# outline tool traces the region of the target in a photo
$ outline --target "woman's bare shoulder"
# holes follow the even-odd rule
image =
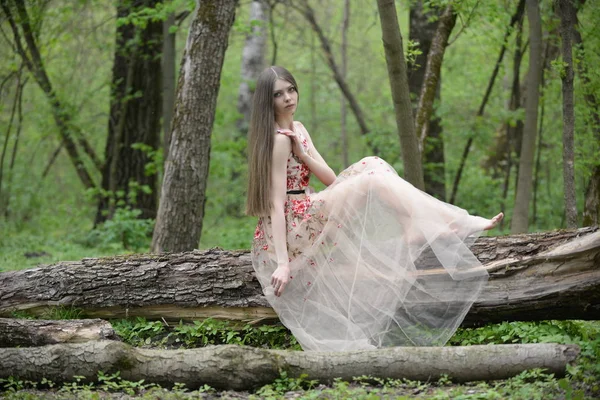
[[[291,138],[286,135],[282,133],[276,133],[274,139],[274,146],[273,148],[274,152],[288,150],[286,151],[291,151],[292,144],[291,142]]]

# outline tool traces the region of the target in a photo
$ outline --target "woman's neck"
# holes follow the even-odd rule
[[[284,129],[288,129],[294,131],[294,128],[293,121],[294,123],[293,116],[287,116],[285,117],[277,117],[276,116],[275,121],[278,127]]]

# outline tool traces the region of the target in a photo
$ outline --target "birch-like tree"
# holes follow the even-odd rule
[[[529,25],[529,40],[530,44],[529,57],[529,68],[527,78],[525,117],[519,167],[518,183],[511,229],[511,233],[526,233],[528,229],[530,203],[533,185],[533,169],[535,150],[535,141],[537,134],[537,125],[540,83],[541,79],[542,45],[542,34],[541,19],[538,0],[526,0],[526,6]]]
[[[382,38],[392,95],[404,169],[405,179],[419,189],[424,190],[424,184],[423,171],[417,137],[415,133],[415,129],[409,90],[408,86],[407,69],[406,61],[404,56],[402,38],[399,26],[394,0],[377,0],[378,9],[382,32]]]

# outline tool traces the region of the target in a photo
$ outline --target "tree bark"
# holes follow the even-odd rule
[[[568,228],[577,228],[577,213],[575,189],[574,154],[574,131],[575,121],[574,108],[573,89],[574,74],[572,49],[573,35],[572,33],[575,28],[576,18],[576,11],[572,0],[556,0],[557,10],[560,17],[560,32],[562,47],[562,54],[564,71],[561,75],[562,83],[563,127],[563,169],[564,195],[566,222]]]
[[[19,347],[42,346],[51,344],[66,343],[80,343],[89,341],[106,340],[119,340],[110,323],[106,321],[98,319],[80,320],[40,320],[20,319],[0,318],[0,348],[5,347]]]
[[[163,159],[167,160],[171,139],[171,127],[173,116],[173,111],[175,102],[176,78],[176,32],[170,32],[171,27],[176,27],[176,18],[175,13],[171,13],[163,23],[163,29],[162,68],[162,85],[163,90],[162,107],[163,129]]]
[[[138,316],[176,321],[183,319],[217,318],[246,321],[278,318],[263,296],[261,288],[253,272],[249,251],[233,251],[213,250],[157,255],[138,255],[99,259],[85,259],[75,262],[64,262],[32,269],[0,273],[0,316],[9,317],[13,311],[25,311],[34,315],[41,315],[57,305],[80,308],[86,317],[107,318],[120,318]],[[489,271],[490,279],[468,314],[463,324],[469,326],[492,322],[523,320],[569,319],[600,319],[600,231],[596,228],[499,237],[482,237],[471,247],[474,253]]]
[[[425,13],[422,0],[412,3],[410,10],[409,33],[409,39],[417,43],[422,53],[417,55],[413,66],[409,68],[408,77],[409,90],[413,104],[413,113],[416,117],[418,101],[425,78],[427,59],[430,52],[431,43],[437,29],[437,22],[430,22],[431,13]],[[440,117],[432,113],[429,118],[428,137],[422,145],[422,156],[424,168],[424,181],[425,191],[435,197],[444,201],[446,200],[444,142]],[[440,97],[441,79],[441,73],[436,86],[435,97],[439,102]]]
[[[251,110],[251,102],[257,80],[265,65],[266,38],[267,20],[266,9],[267,5],[264,0],[254,0],[250,5],[250,16],[251,32],[247,35],[242,53],[241,76],[241,81],[238,94],[237,110],[243,116],[237,122],[237,126],[241,137],[246,137],[250,120]]]
[[[340,89],[348,101],[363,135],[368,133],[369,129],[363,115],[363,112],[345,80],[344,80],[333,55],[329,41],[323,32],[316,20],[313,9],[309,6],[308,2],[304,0],[302,7],[296,7],[299,11],[309,23],[319,38],[324,55],[328,65],[332,72],[333,72],[334,78]]]
[[[159,21],[148,21],[144,28],[129,24],[124,24],[118,27],[116,33],[116,46],[112,74],[110,114],[105,152],[106,161],[102,171],[102,188],[110,194],[100,197],[95,221],[95,225],[112,218],[115,210],[115,199],[110,199],[118,192],[124,193],[124,201],[132,208],[141,210],[140,218],[151,219],[156,218],[157,200],[157,173],[147,174],[146,165],[153,161],[147,151],[131,148],[134,143],[141,143],[156,151],[160,146],[160,120],[162,109],[162,72],[160,55],[162,51],[163,37],[163,23]],[[155,7],[159,0],[121,0],[117,7],[117,18],[126,17],[142,8]],[[149,193],[129,186],[131,182],[149,187]],[[132,198],[131,190],[137,191]]]
[[[206,183],[208,178],[212,130],[224,56],[228,43],[228,35],[234,19],[237,0],[209,0],[198,3],[190,29],[180,72],[176,106],[172,129],[172,141],[165,167],[160,203],[152,243],[152,250],[156,252],[192,250],[197,247],[200,239],[206,198]]]
[[[348,38],[348,34],[350,14],[350,0],[344,0],[344,5],[342,26],[342,30],[341,34],[342,36],[340,49],[341,55],[341,69],[340,74],[345,81],[347,77],[347,66],[348,62],[347,58]],[[341,142],[342,164],[344,169],[350,165],[349,161],[348,146],[347,117],[347,104],[343,95],[340,99],[340,136]]]
[[[433,113],[433,104],[438,87],[440,78],[441,68],[445,51],[448,44],[449,37],[455,25],[457,15],[453,10],[452,5],[448,5],[440,16],[435,34],[431,42],[431,46],[428,53],[424,79],[419,99],[415,130],[419,141],[419,148],[423,151],[423,145],[425,140],[428,135],[429,126],[429,122]]]
[[[567,364],[573,362],[580,351],[577,345],[539,344],[487,345],[452,347],[398,347],[367,351],[337,352],[308,352],[260,349],[243,346],[228,345],[182,350],[161,350],[134,348],[124,343],[111,341],[99,341],[76,344],[60,344],[41,347],[0,349],[0,378],[14,377],[38,382],[45,378],[57,383],[73,380],[74,375],[83,376],[85,381],[96,381],[99,372],[112,373],[119,370],[121,379],[157,384],[169,388],[176,382],[185,384],[187,389],[196,389],[206,384],[217,389],[248,390],[276,381],[283,369],[289,378],[298,378],[305,374],[307,379],[330,384],[335,379],[351,380],[356,376],[427,381],[436,381],[445,373],[459,382],[506,379],[529,369],[542,368],[559,377],[564,376]]]
[[[394,106],[397,128],[400,142],[405,179],[419,189],[424,190],[424,182],[420,151],[414,125],[408,83],[406,62],[404,56],[402,38],[398,22],[395,4],[394,0],[377,0],[378,10],[382,32],[382,39],[385,51],[386,61]]]
[[[527,232],[529,223],[529,213],[532,187],[533,165],[535,150],[535,141],[537,134],[537,126],[540,80],[541,80],[542,36],[541,19],[538,0],[526,0],[527,13],[529,25],[529,41],[530,45],[529,56],[529,67],[527,79],[527,90],[522,144],[520,156],[516,198],[511,226],[511,233],[520,233]]]
[[[583,218],[583,226],[592,226],[600,224],[600,162],[593,167],[589,181],[586,185]],[[600,107],[597,99],[595,90],[590,80],[586,61],[583,56],[577,64],[579,68],[577,72],[583,84],[584,90],[584,99],[590,111],[590,119],[589,123],[595,139],[600,143]],[[584,47],[581,35],[576,27],[577,23],[577,14],[575,14],[575,29],[572,30],[574,44],[581,48],[581,52],[585,55]],[[580,5],[583,5],[584,1],[580,1]]]

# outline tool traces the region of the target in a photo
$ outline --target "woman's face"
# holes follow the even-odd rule
[[[298,94],[294,85],[287,81],[282,79],[277,79],[275,82],[273,95],[274,97],[274,111],[276,116],[294,115],[296,109],[298,100]]]

